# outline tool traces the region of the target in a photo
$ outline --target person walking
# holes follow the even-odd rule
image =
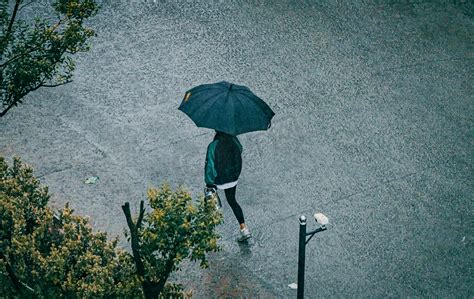
[[[224,190],[226,198],[240,226],[240,237],[237,241],[244,241],[251,237],[250,231],[245,223],[242,210],[236,199],[236,188],[242,165],[242,147],[236,136],[245,133],[267,130],[271,127],[271,121],[275,114],[269,106],[260,98],[253,93],[248,87],[224,81],[210,84],[202,84],[192,88],[186,92],[178,109],[185,113],[198,127],[208,128],[216,131],[214,139],[208,146],[205,167],[205,179],[206,187],[205,194],[211,194],[218,189]]]
[[[205,163],[204,177],[207,188],[213,188],[216,192],[217,189],[224,190],[226,199],[230,206],[239,224],[240,230],[240,236],[236,241],[243,242],[251,237],[249,229],[245,223],[243,212],[241,207],[236,200],[236,189],[242,166],[242,158],[241,156],[243,148],[237,137],[217,130],[212,142],[208,145]]]

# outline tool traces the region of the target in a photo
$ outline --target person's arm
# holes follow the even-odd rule
[[[217,172],[215,168],[214,157],[215,149],[218,141],[216,139],[215,141],[214,141],[208,146],[205,164],[205,182],[207,187],[211,187],[215,186],[215,179],[217,176]]]
[[[243,148],[240,142],[237,137],[233,136],[233,139],[237,145],[241,153],[243,152]]]

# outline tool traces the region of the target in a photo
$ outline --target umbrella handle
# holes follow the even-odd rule
[[[222,204],[219,196],[216,189],[215,188],[211,188],[205,187],[204,189],[205,199],[206,201],[211,199],[214,198],[215,198],[216,202],[216,208],[218,209],[222,207]]]

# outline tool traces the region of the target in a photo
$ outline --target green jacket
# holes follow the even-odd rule
[[[206,185],[218,185],[236,181],[241,173],[242,163],[241,154],[243,150],[242,146],[237,137],[233,136],[229,138],[227,137],[222,139],[216,138],[208,145],[205,166],[205,181]]]

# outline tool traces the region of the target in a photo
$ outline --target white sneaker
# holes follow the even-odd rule
[[[245,227],[245,228],[240,230],[240,236],[237,240],[238,242],[242,242],[250,238],[251,238],[251,234],[248,228],[249,227]]]

